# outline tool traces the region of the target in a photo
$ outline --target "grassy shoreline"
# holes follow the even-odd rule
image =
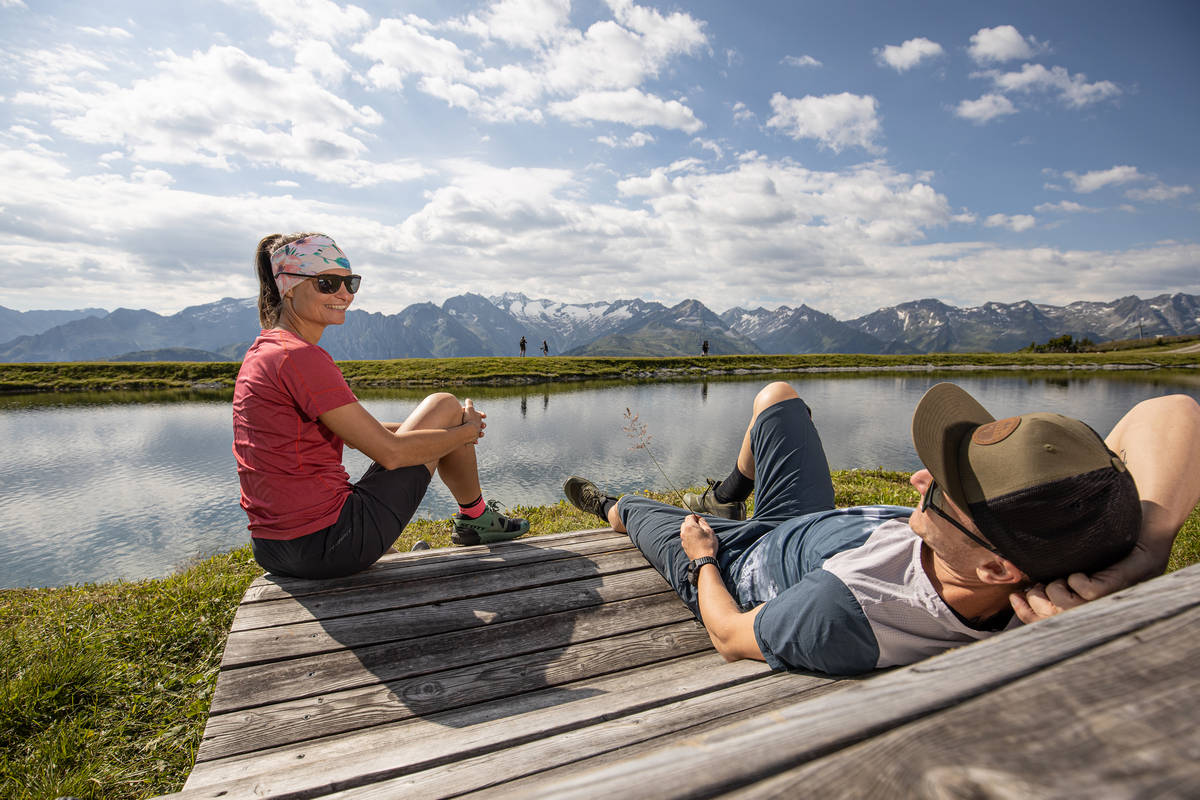
[[[246,546],[198,561],[167,578],[42,589],[0,589],[0,624],[5,646],[0,658],[0,796],[17,800],[70,795],[81,798],[141,798],[178,790],[188,775],[203,732],[225,642],[235,612],[246,587],[260,572]],[[908,483],[908,473],[879,470],[848,470],[833,473],[837,506],[876,504],[915,505],[918,496]],[[514,510],[530,519],[536,535],[597,527],[597,520],[561,502],[552,506],[518,507]],[[1172,552],[1171,571],[1200,560],[1200,512],[1193,511]],[[395,546],[404,551],[421,538],[438,547],[450,546],[447,520],[413,522]],[[646,494],[671,502],[670,495],[650,492]]]
[[[639,358],[525,357],[414,359],[338,362],[350,385],[356,388],[483,385],[503,386],[566,381],[613,380],[699,380],[708,377],[787,373],[889,372],[1023,370],[1144,370],[1200,367],[1200,353],[1170,353],[1154,347],[1099,353],[945,353],[910,355],[837,354]],[[232,390],[240,364],[233,362],[50,362],[0,364],[0,394],[55,392],[177,390]]]

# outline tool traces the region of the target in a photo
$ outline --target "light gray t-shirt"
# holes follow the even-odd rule
[[[775,669],[810,669],[836,674],[855,674],[878,668],[911,663],[945,650],[995,635],[996,629],[983,630],[971,627],[938,596],[921,563],[921,541],[905,522],[913,510],[892,505],[837,509],[806,515],[785,522],[747,548],[730,567],[735,598],[744,610],[766,603],[754,622],[756,639],[769,665]]]

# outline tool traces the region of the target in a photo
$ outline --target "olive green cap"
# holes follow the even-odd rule
[[[963,389],[949,382],[932,386],[918,403],[912,422],[912,437],[918,456],[948,497],[970,515],[983,535],[1005,556],[1036,581],[1101,568],[1124,556],[1136,540],[1140,525],[1140,507],[1135,486],[1122,461],[1110,452],[1100,436],[1082,421],[1054,413],[1038,412],[997,420]]]

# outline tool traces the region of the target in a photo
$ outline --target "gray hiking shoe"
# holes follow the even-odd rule
[[[609,525],[609,521],[603,510],[604,504],[609,500],[615,501],[619,498],[600,491],[592,482],[577,476],[571,476],[564,483],[563,490],[569,502],[578,509],[595,515]]]
[[[468,546],[493,543],[512,540],[529,531],[529,524],[527,520],[507,516],[502,513],[500,503],[495,500],[488,500],[486,510],[477,518],[467,518],[456,512],[452,517],[453,523],[452,542],[457,545]]]
[[[708,488],[701,494],[689,492],[683,495],[683,506],[694,513],[741,521],[746,519],[746,505],[744,501],[721,503],[714,497],[714,491],[722,482],[707,478]]]

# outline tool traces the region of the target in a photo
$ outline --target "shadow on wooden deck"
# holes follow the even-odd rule
[[[614,797],[947,796],[1015,796],[1200,792],[1200,739],[1193,718],[1200,694],[1200,566],[1189,568],[1043,623],[866,680],[770,671],[759,662],[724,663],[680,600],[623,535],[603,530],[527,539],[501,545],[392,555],[359,576],[327,583],[263,577],[250,586],[234,621],[202,745],[182,797],[436,798],[476,793],[490,797],[594,797],[600,789]]]

